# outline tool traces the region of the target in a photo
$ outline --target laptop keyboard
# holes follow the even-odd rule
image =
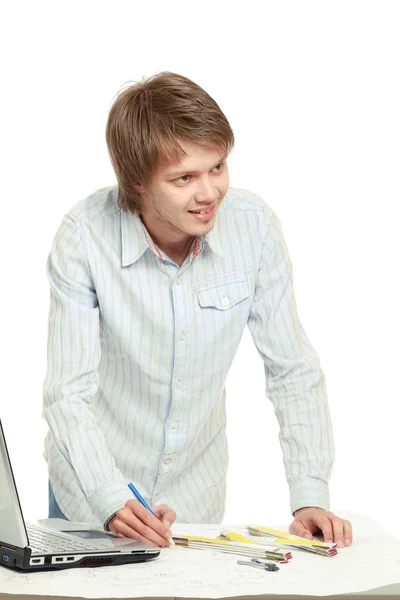
[[[27,529],[29,540],[29,544],[33,552],[57,553],[72,552],[80,552],[97,550],[100,551],[106,548],[106,546],[100,543],[95,545],[77,540],[72,540],[54,533],[46,532],[29,525],[27,525]]]

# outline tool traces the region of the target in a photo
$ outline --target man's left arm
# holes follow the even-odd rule
[[[321,531],[325,540],[334,540],[341,546],[345,539],[351,540],[351,525],[329,512],[329,492],[328,483],[332,470],[334,458],[334,444],[324,376],[317,354],[306,335],[298,316],[293,287],[292,265],[278,219],[274,213],[269,213],[269,220],[257,277],[252,307],[248,321],[249,328],[257,348],[264,361],[266,380],[266,394],[272,402],[280,427],[279,438],[283,452],[286,475],[290,491],[291,511],[295,518],[290,528],[291,532],[308,538]]]

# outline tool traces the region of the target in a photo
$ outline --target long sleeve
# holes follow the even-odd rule
[[[51,442],[64,457],[65,470],[64,477],[76,478],[87,500],[96,519],[102,524],[117,510],[122,507],[130,496],[122,477],[108,448],[105,437],[96,422],[93,412],[92,400],[98,389],[98,368],[101,355],[99,329],[99,305],[90,272],[84,240],[80,224],[67,214],[56,235],[47,263],[47,273],[51,290],[48,331],[48,369],[44,384],[44,396],[43,415],[49,426]],[[64,508],[62,496],[58,502],[68,517],[68,507]],[[53,471],[49,463],[51,478]]]
[[[328,484],[334,460],[334,445],[324,377],[318,357],[306,335],[298,317],[293,288],[292,266],[277,217],[272,213],[265,239],[256,284],[254,299],[248,321],[248,325],[257,348],[264,362],[266,379],[266,394],[273,404],[280,428],[279,438],[283,452],[286,475],[290,491],[291,513],[303,507],[314,506],[329,510],[329,493]]]

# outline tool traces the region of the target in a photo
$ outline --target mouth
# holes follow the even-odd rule
[[[201,222],[205,222],[210,221],[213,217],[215,213],[217,204],[215,204],[215,205],[208,209],[209,210],[193,211],[188,211],[195,219]]]

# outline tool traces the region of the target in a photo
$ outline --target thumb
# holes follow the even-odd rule
[[[304,524],[302,523],[298,523],[294,522],[289,529],[289,531],[291,534],[311,540],[313,539],[313,536],[310,530],[306,528]]]
[[[296,535],[300,537],[303,537],[312,541],[313,537],[312,533],[308,530],[304,528],[300,528],[297,532]]]
[[[170,528],[173,523],[175,522],[176,518],[176,514],[168,505],[162,504],[164,505],[159,505],[155,507],[154,511],[157,516],[161,521],[164,524]]]
[[[170,516],[167,511],[165,511],[164,507],[163,507],[158,506],[153,508],[153,511],[157,518],[165,525],[169,528],[170,528],[173,521],[171,520]]]
[[[170,528],[173,522],[173,521],[168,513],[169,512],[160,512],[157,516],[163,524]]]
[[[166,525],[169,529],[171,527],[172,523],[168,518],[164,517],[162,520],[162,523]]]

